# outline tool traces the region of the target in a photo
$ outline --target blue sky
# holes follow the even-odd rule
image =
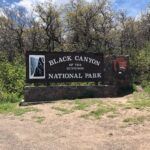
[[[123,9],[127,10],[129,16],[135,16],[139,15],[141,11],[145,11],[148,4],[150,4],[150,0],[115,0],[114,5],[113,3],[114,8],[119,9]]]
[[[141,11],[147,10],[146,9],[146,7],[149,2],[150,5],[150,0],[111,0],[113,4],[114,9],[118,10],[121,9],[127,10],[129,16],[135,16],[135,17],[139,15]],[[0,0],[0,5],[4,6],[5,5],[16,5],[23,6],[27,9],[30,10],[32,9],[32,5],[33,5],[38,2],[43,2],[47,0]],[[52,0],[57,4],[63,4],[67,2],[68,1],[70,0]],[[89,0],[87,1],[91,1],[93,0]]]

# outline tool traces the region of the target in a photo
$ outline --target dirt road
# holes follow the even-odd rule
[[[8,115],[0,115],[0,150],[150,150],[150,121],[145,121],[141,123],[137,124],[130,124],[130,125],[123,121],[123,119],[132,114],[134,116],[138,114],[143,115],[150,113],[148,112],[141,112],[138,110],[119,109],[115,115],[108,113],[104,114],[100,119],[95,119],[91,118],[81,117],[82,116],[89,111],[87,109],[83,110],[70,111],[66,113],[64,110],[58,109],[58,106],[62,105],[67,107],[72,107],[74,102],[70,101],[62,101],[58,102],[31,106],[39,109],[41,111],[35,112],[28,112],[22,116]],[[122,103],[126,103],[127,97],[112,99],[107,99],[108,102],[111,101]],[[105,101],[106,99],[101,100]]]

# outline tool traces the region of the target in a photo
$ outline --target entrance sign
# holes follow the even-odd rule
[[[103,62],[104,64],[103,58],[103,54],[101,53],[86,53],[66,52],[31,52],[31,51],[26,53],[26,81],[30,83],[35,83],[46,82],[44,83],[53,82],[92,82],[102,81],[103,79]]]

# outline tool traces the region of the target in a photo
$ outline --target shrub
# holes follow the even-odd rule
[[[149,81],[149,85],[148,85],[144,87],[144,91],[147,92],[150,96],[150,83]]]
[[[132,70],[133,77],[133,81],[139,84],[143,84],[143,86],[147,86],[149,84],[150,80],[150,72],[149,74],[150,68],[150,45],[149,43],[146,47],[135,53],[133,57],[131,58],[131,62],[130,62]]]
[[[0,65],[0,90],[5,91],[7,91],[9,93],[17,93],[21,95],[23,90],[25,77],[25,69],[23,64],[21,64],[18,60],[12,63],[6,62],[1,62]]]
[[[0,97],[0,103],[7,102],[15,103],[20,101],[21,99],[20,95],[18,93],[14,93],[2,92],[1,90]]]
[[[19,56],[18,55],[15,61],[11,63],[3,59],[0,63],[0,102],[18,102],[21,98],[19,97],[21,97],[23,93],[23,89],[25,84],[24,79],[25,81],[25,69],[23,61],[23,59]]]

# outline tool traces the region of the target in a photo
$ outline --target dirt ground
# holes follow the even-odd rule
[[[88,118],[80,117],[84,114],[89,110],[78,110],[71,112],[63,113],[55,108],[61,105],[72,106],[74,102],[70,101],[59,101],[51,103],[31,106],[39,109],[39,112],[29,112],[21,116],[9,115],[0,114],[0,150],[150,150],[150,121],[145,121],[139,124],[132,124],[130,125],[122,121],[124,118],[139,114],[139,115],[150,114],[150,111],[142,112],[138,110],[126,109],[121,109],[113,116],[106,114],[99,119]],[[120,98],[114,98],[100,99],[100,101],[112,101],[121,104],[126,102],[131,95]]]

